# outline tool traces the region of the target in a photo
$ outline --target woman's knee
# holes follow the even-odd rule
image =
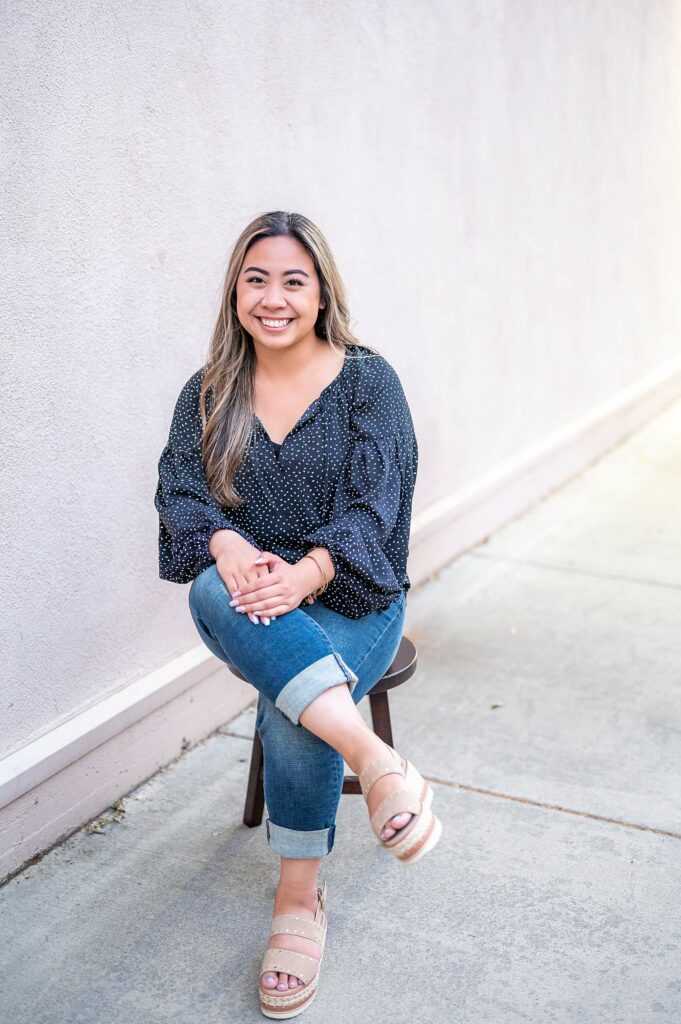
[[[229,601],[228,592],[223,581],[218,572],[215,562],[199,574],[193,581],[189,590],[188,601],[191,613],[198,613],[207,609],[213,601],[226,595]]]

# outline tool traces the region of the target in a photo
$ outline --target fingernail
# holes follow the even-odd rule
[[[233,594],[233,597],[237,597],[241,595],[241,591],[240,590],[236,590]]]
[[[265,625],[268,626],[270,625],[270,618],[268,617],[263,616],[263,620]]]
[[[246,611],[246,610],[245,606],[239,605],[236,607],[236,611],[242,613]]]
[[[233,607],[239,604],[238,598],[236,598],[231,601],[230,602],[230,606]]]

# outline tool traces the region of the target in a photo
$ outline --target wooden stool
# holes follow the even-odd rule
[[[368,693],[373,727],[376,734],[388,745],[393,746],[393,737],[387,691],[402,684],[415,673],[417,662],[417,654],[415,646],[407,637],[403,636],[395,658],[385,674]],[[261,824],[264,809],[263,766],[263,749],[259,734],[256,728],[254,737],[243,819],[245,825],[252,828]],[[361,794],[361,788],[356,775],[345,775],[342,794]],[[241,679],[248,681],[235,667],[230,665],[230,670]]]

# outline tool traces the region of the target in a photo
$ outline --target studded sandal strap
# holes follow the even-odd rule
[[[366,798],[372,786],[378,779],[387,774],[393,773],[404,775],[404,770],[399,759],[395,756],[387,755],[387,754],[369,763],[361,772],[360,770],[358,777],[363,795]]]
[[[322,924],[294,914],[280,914],[272,918],[269,935],[287,933],[302,936],[322,944],[325,930]]]
[[[306,983],[312,980],[319,970],[320,960],[295,951],[272,947],[266,950],[263,958],[260,975],[269,972],[282,972],[299,978]]]
[[[390,818],[400,813],[409,812],[417,814],[421,811],[421,802],[419,796],[412,787],[404,787],[385,797],[377,807],[370,819],[373,831],[379,837]]]

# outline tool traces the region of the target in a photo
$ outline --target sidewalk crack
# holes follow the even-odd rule
[[[554,811],[604,823],[611,824],[640,831],[652,833],[676,839],[681,839],[681,834],[663,829],[609,817],[528,798],[516,796],[484,788],[442,779],[424,774],[424,779],[431,783],[482,795],[493,797],[528,806]]]
[[[465,556],[486,560],[518,565],[526,565],[547,570],[573,574],[599,579],[624,582],[656,587],[664,589],[681,590],[681,585],[619,574],[601,572],[581,567],[526,558],[514,558],[510,556],[478,551],[468,551]]]

